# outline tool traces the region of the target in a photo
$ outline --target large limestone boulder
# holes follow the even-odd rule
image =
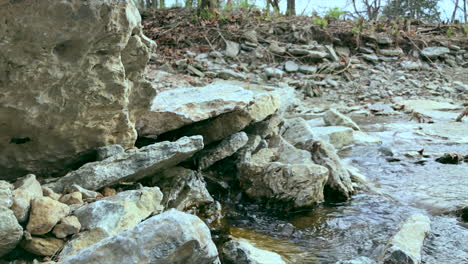
[[[186,263],[209,264],[215,263],[218,259],[218,253],[216,247],[211,238],[209,228],[198,217],[174,210],[169,211],[153,217],[139,224],[132,229],[107,238],[92,246],[80,251],[76,254],[62,260],[61,263],[66,264],[78,264],[101,263],[104,259],[106,263],[143,263],[159,264],[168,263],[181,264]]]
[[[15,216],[11,210],[3,206],[0,206],[0,257],[4,255],[9,252],[16,247],[16,246],[20,241],[23,235],[23,229],[18,223]]]
[[[55,182],[47,186],[56,191],[61,192],[68,186],[75,184],[87,189],[94,190],[125,180],[137,180],[153,174],[164,169],[169,168],[189,158],[196,152],[204,148],[202,136],[193,136],[191,137],[184,137],[174,142],[167,141],[153,144],[142,148],[138,150],[130,150],[110,157],[102,161],[88,163],[77,170],[69,173]]]
[[[159,135],[165,132],[173,130],[192,123],[201,121],[248,106],[254,99],[254,92],[245,89],[239,86],[225,83],[215,83],[202,87],[173,89],[160,92],[152,101],[150,110],[142,115],[137,124],[139,135]]]
[[[87,1],[75,0],[65,1],[45,0],[41,1],[0,1],[0,95],[0,179],[12,179],[33,172],[41,176],[58,173],[81,158],[88,150],[105,145],[120,144],[125,147],[132,146],[136,138],[134,126],[136,116],[148,108],[154,91],[145,80],[144,71],[154,44],[142,34],[141,17],[133,2],[129,0]]]
[[[81,233],[67,244],[61,253],[62,257],[74,254],[80,250],[93,244],[105,238],[115,234],[132,228],[143,220],[152,215],[161,212],[164,208],[161,204],[163,196],[158,187],[149,188],[145,187],[144,189],[125,191],[78,208],[74,213],[80,224],[80,228],[85,231]]]

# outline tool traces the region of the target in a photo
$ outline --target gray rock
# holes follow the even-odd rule
[[[4,206],[0,206],[0,257],[6,254],[15,248],[20,241],[23,235],[23,229],[19,224],[14,214],[11,210]]]
[[[305,65],[300,65],[299,70],[301,72],[305,74],[315,74],[317,71],[317,67],[313,66]]]
[[[421,69],[422,65],[421,66],[420,62],[408,61],[402,61],[400,64],[402,68],[406,69],[407,70],[417,70]]]
[[[348,117],[342,114],[335,109],[330,109],[325,113],[324,117],[324,121],[327,126],[342,126],[349,127],[355,130],[360,130],[359,126],[352,120]]]
[[[232,41],[226,41],[225,43],[226,45],[225,54],[227,57],[234,58],[239,54],[240,50],[240,44]]]
[[[262,138],[270,138],[270,137],[279,135],[281,129],[283,125],[283,119],[280,115],[276,114],[274,114],[269,118],[259,122],[253,124],[249,126],[244,130],[247,134],[258,135]]]
[[[187,68],[188,73],[190,73],[197,76],[201,78],[204,78],[205,76],[205,74],[201,71],[195,67],[191,65],[188,65]]]
[[[13,203],[11,207],[17,218],[20,223],[24,223],[26,221],[29,214],[30,206],[32,200],[43,196],[42,189],[40,183],[36,179],[35,175],[29,174],[19,179],[14,184],[16,189],[13,192]]]
[[[272,42],[269,47],[269,50],[273,53],[279,55],[284,55],[286,52],[286,48],[284,47],[280,47],[277,42]]]
[[[241,148],[247,144],[248,138],[246,132],[238,132],[228,137],[223,140],[218,144],[214,146],[206,148],[199,152],[195,155],[194,159],[199,169],[203,170],[208,168],[216,162],[232,155]]]
[[[170,263],[179,264],[186,263],[209,264],[218,262],[218,253],[215,245],[211,239],[210,230],[198,217],[173,210],[168,211],[153,217],[139,224],[134,228],[103,240],[96,244],[81,251],[75,255],[65,258],[60,262],[64,264],[81,264],[96,263],[100,262],[104,259],[109,263],[146,263],[157,264]]]
[[[365,47],[361,47],[360,46],[359,51],[366,54],[374,54],[374,50],[373,50],[370,48]]]
[[[206,184],[201,173],[180,167],[174,167],[156,175],[152,179],[152,183],[160,187],[164,197],[162,203],[167,208],[174,208],[180,211],[187,211],[196,208],[202,208],[207,205],[214,202],[214,200],[211,196],[206,188]]]
[[[329,59],[330,57],[332,61],[338,62],[340,59],[336,53],[332,45],[325,45],[325,47],[329,55]]]
[[[330,126],[326,127],[316,127],[312,128],[313,133],[319,138],[333,145],[336,149],[340,149],[346,146],[353,144],[354,140],[353,131],[354,130],[348,127],[335,126]]]
[[[0,123],[9,125],[0,127],[0,179],[13,179],[31,172],[41,176],[64,172],[67,165],[79,160],[90,151],[100,146],[112,144],[120,144],[126,148],[133,146],[137,136],[134,126],[135,118],[146,110],[155,92],[145,78],[145,68],[155,43],[142,34],[141,17],[133,1],[108,0],[103,2],[96,0],[84,2],[80,0],[62,1],[47,0],[34,2],[17,1],[6,4],[4,0],[0,9],[2,45],[0,52],[0,95]]]
[[[238,164],[238,175],[241,187],[249,197],[261,201],[275,201],[279,204],[286,204],[292,208],[299,208],[312,206],[318,202],[323,201],[323,188],[329,171],[324,167],[312,163],[310,154],[305,151],[299,150],[288,143],[281,140],[277,147],[260,149],[257,153],[253,154]]]
[[[67,186],[65,189],[65,191],[70,193],[75,192],[79,192],[82,194],[82,198],[86,200],[93,199],[97,199],[97,198],[102,196],[100,193],[86,189],[76,184],[72,184],[71,186]]]
[[[0,206],[7,207],[5,208],[9,208],[12,206],[13,202],[13,196],[12,191],[14,187],[13,186],[13,185],[5,181],[0,181]]]
[[[124,148],[121,145],[115,144],[114,145],[110,145],[98,148],[97,147],[96,153],[97,151],[97,160],[100,161],[101,161],[110,157],[124,152]]]
[[[377,262],[367,257],[362,256],[360,257],[349,260],[341,261],[336,262],[335,264],[377,264]]]
[[[293,61],[286,61],[284,67],[285,71],[288,72],[297,72],[299,70],[299,66]]]
[[[223,69],[217,73],[217,77],[222,79],[227,80],[232,79],[245,80],[246,78],[245,74],[241,73],[242,72],[237,72],[231,69]]]
[[[81,225],[77,217],[75,216],[68,216],[62,219],[61,219],[60,223],[55,226],[52,232],[57,238],[64,238],[70,235],[76,234],[79,233],[80,229],[81,229]]]
[[[421,53],[423,57],[424,56],[430,58],[435,58],[440,57],[444,55],[449,53],[450,51],[448,48],[444,47],[426,47],[428,48],[424,48]]]
[[[255,30],[248,30],[242,34],[242,38],[247,41],[251,43],[258,43],[257,34]]]
[[[379,61],[379,57],[375,56],[377,55],[371,54],[362,54],[361,57],[362,55],[363,59],[370,62],[374,62],[375,63]]]
[[[291,119],[287,119],[285,122],[285,128],[283,133],[282,134],[283,138],[290,143],[295,146],[297,143],[316,138],[312,129],[311,128],[303,118],[295,118]]]
[[[381,55],[389,57],[399,56],[403,54],[403,50],[400,48],[395,48],[393,49],[380,49],[379,52]]]
[[[158,135],[187,125],[205,120],[246,107],[254,101],[255,93],[238,86],[227,83],[219,82],[202,87],[184,88],[173,89],[161,92],[154,98],[150,110],[143,114],[137,122],[137,129],[140,136]]]
[[[276,253],[258,248],[252,245],[251,243],[244,239],[237,238],[233,238],[224,244],[222,248],[223,260],[224,260],[230,263],[243,264],[287,264],[280,255]]]
[[[284,75],[284,72],[282,70],[275,68],[267,68],[265,69],[265,73],[268,79],[269,78],[273,78],[282,79]]]
[[[382,263],[387,264],[417,264],[421,263],[421,251],[425,237],[431,230],[429,217],[421,214],[415,214],[407,218],[399,230],[390,241],[385,250]]]
[[[75,210],[74,214],[78,219],[81,226],[81,230],[86,231],[79,234],[79,236],[73,239],[68,243],[60,254],[61,257],[72,255],[86,247],[90,246],[105,238],[134,227],[143,220],[150,216],[159,213],[165,208],[161,205],[163,197],[162,193],[158,187],[149,188],[149,186],[142,189],[126,191],[105,198],[81,207]]]
[[[75,171],[69,173],[55,182],[48,184],[47,186],[58,192],[62,192],[66,186],[76,184],[90,190],[96,190],[106,186],[111,185],[119,181],[132,180],[137,180],[146,177],[164,169],[171,167],[189,158],[196,152],[203,148],[203,139],[200,135],[199,136],[184,137],[174,142],[165,141],[144,147],[138,150],[133,150],[113,156],[105,160],[86,164]]]

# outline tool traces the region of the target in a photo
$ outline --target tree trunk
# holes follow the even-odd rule
[[[451,20],[450,20],[452,24],[455,20],[456,14],[458,8],[459,0],[456,0],[454,4],[455,4],[455,5],[451,18]]]
[[[166,7],[165,4],[165,0],[160,0],[160,4],[159,7],[161,8],[165,8]]]
[[[467,11],[467,0],[464,0],[464,19],[466,24],[468,22],[467,17],[468,16]]]
[[[296,14],[295,9],[295,0],[287,0],[287,8],[286,15],[294,15]]]
[[[155,9],[157,9],[158,5],[158,0],[152,0],[152,7]]]

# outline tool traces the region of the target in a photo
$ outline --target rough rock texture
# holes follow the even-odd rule
[[[21,246],[27,251],[34,254],[41,256],[51,256],[53,255],[62,248],[65,243],[63,240],[51,237],[43,238],[37,237],[33,237],[29,240],[24,240],[21,242]]]
[[[43,197],[35,199],[31,202],[31,210],[27,226],[27,230],[34,235],[42,235],[48,233],[59,221],[70,213],[70,208],[66,205],[48,197]]]
[[[359,257],[349,260],[339,261],[335,263],[337,264],[377,264],[377,262],[367,257],[362,256],[360,257]]]
[[[74,185],[68,186],[64,190],[70,192],[70,193],[75,192],[79,192],[82,194],[82,198],[86,200],[93,200],[99,198],[97,197],[102,197],[102,194],[99,193],[94,191],[88,190],[76,184],[72,184]]]
[[[36,179],[35,175],[29,174],[22,178],[17,180],[14,185],[16,189],[13,192],[13,203],[11,207],[17,218],[20,223],[22,223],[26,221],[29,213],[31,201],[36,198],[39,198],[43,196],[42,189],[40,183]]]
[[[354,140],[353,133],[353,129],[348,127],[334,126],[330,126],[326,127],[313,127],[312,130],[315,135],[319,138],[328,142],[334,146],[337,149],[353,144]]]
[[[311,128],[303,118],[294,118],[292,119],[287,119],[285,122],[285,129],[282,135],[284,139],[291,143],[293,145],[297,144],[298,142],[302,142],[306,140],[313,139],[315,138],[314,132]]]
[[[118,144],[129,147],[133,145],[136,135],[134,127],[135,117],[148,107],[149,101],[155,92],[145,80],[144,71],[154,44],[142,34],[140,14],[132,1],[109,0],[105,1],[92,0],[88,1],[75,0],[67,1],[44,0],[46,1],[0,1],[0,95],[0,163],[1,179],[13,179],[31,172],[42,176],[61,172],[64,168],[78,160],[87,151],[103,145]]]
[[[218,144],[214,146],[204,149],[195,155],[194,159],[196,163],[201,170],[208,168],[216,162],[232,155],[241,148],[246,145],[248,141],[248,135],[244,132],[239,132],[232,135],[223,140]]]
[[[76,216],[70,216],[63,218],[60,222],[60,223],[55,226],[52,232],[58,238],[64,238],[69,235],[75,234],[79,232],[81,228],[81,224]]]
[[[206,184],[203,178],[203,176],[196,172],[182,167],[174,167],[156,175],[152,180],[154,185],[155,184],[160,187],[164,195],[162,204],[167,208],[174,208],[180,211],[185,211],[194,207],[199,208],[203,207],[203,206],[214,202],[214,200],[211,196],[206,188]]]
[[[328,169],[329,174],[325,190],[326,199],[327,198],[331,200],[343,201],[349,199],[354,192],[354,190],[349,173],[342,163],[333,146],[327,142],[308,140],[295,145],[300,149],[308,150],[312,155],[312,159],[316,164],[320,164]]]
[[[12,206],[13,200],[13,196],[12,191],[14,187],[9,183],[5,181],[0,181],[0,206],[7,207],[5,208],[9,208]]]
[[[421,54],[426,57],[431,58],[436,58],[444,55],[449,53],[450,51],[448,48],[444,47],[427,47],[422,50]]]
[[[16,247],[16,246],[20,241],[23,235],[23,231],[22,227],[18,223],[18,222],[14,214],[11,210],[4,206],[0,206],[0,257],[4,255],[9,252]]]
[[[230,264],[284,264],[286,263],[281,256],[276,253],[269,251],[257,248],[250,243],[244,239],[233,238],[233,239],[223,245],[222,252],[224,262]]]
[[[96,153],[97,157],[96,160],[101,161],[110,157],[114,155],[120,154],[120,153],[124,152],[124,148],[122,146],[117,144],[112,144],[114,145],[103,146],[105,147],[100,147],[96,149]]]
[[[261,149],[250,157],[242,161],[238,166],[238,174],[241,186],[249,197],[262,201],[271,201],[275,200],[279,203],[287,204],[294,208],[308,207],[324,200],[323,190],[328,174],[328,170],[324,167],[312,163],[310,154],[305,151],[296,149],[287,142],[280,142],[279,146],[275,148],[265,148]]]
[[[359,126],[352,120],[348,117],[342,114],[335,109],[331,109],[325,113],[324,117],[324,121],[327,126],[342,126],[349,127],[355,130],[360,130]]]
[[[383,264],[417,264],[421,263],[421,251],[424,239],[431,229],[429,216],[419,214],[414,214],[405,221],[399,230],[390,241],[385,251],[383,259]]]
[[[52,189],[48,188],[50,187],[42,186],[42,190],[43,196],[49,197],[55,200],[59,200],[61,197],[61,195],[57,193],[55,193]]]
[[[79,208],[74,213],[81,225],[81,229],[86,231],[81,233],[77,238],[70,241],[61,253],[61,256],[68,256],[105,238],[128,229],[132,228],[146,218],[152,215],[161,212],[164,208],[161,204],[163,196],[158,187],[149,188],[145,187],[144,189],[125,191],[89,204]]]
[[[225,113],[244,108],[254,101],[254,93],[241,87],[223,83],[215,83],[210,85],[202,87],[173,89],[161,92],[153,100],[150,110],[142,115],[137,124],[137,128],[140,136],[155,135],[159,135],[165,132],[173,130],[192,123],[202,121]]]
[[[59,200],[61,202],[68,205],[76,204],[80,205],[83,204],[82,194],[79,192],[71,192],[73,193],[66,194],[62,196]]]
[[[203,140],[201,136],[194,136],[190,137],[184,137],[174,142],[162,142],[147,146],[137,150],[133,150],[112,156],[102,161],[88,163],[77,170],[70,173],[61,178],[57,181],[48,185],[52,189],[59,192],[63,191],[65,187],[75,184],[87,189],[96,190],[119,181],[140,179],[153,174],[160,170],[171,167],[190,157],[196,152],[203,148]]]
[[[157,264],[169,263],[180,264],[188,263],[207,264],[217,263],[218,253],[215,245],[211,239],[209,228],[197,217],[174,210],[169,211],[153,217],[139,224],[134,228],[103,240],[96,244],[79,252],[75,255],[63,259],[61,263],[66,264],[80,264],[99,263],[104,259],[109,263],[138,263],[142,264],[146,263]]]

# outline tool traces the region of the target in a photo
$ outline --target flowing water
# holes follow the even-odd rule
[[[365,131],[382,138],[382,144],[369,146],[355,146],[348,150],[340,153],[344,161],[360,169],[373,187],[369,190],[359,192],[350,201],[340,204],[324,204],[308,212],[300,212],[287,216],[272,216],[255,205],[242,208],[246,213],[229,219],[234,227],[232,235],[247,238],[259,247],[282,254],[291,263],[334,263],[339,260],[349,260],[363,255],[377,261],[389,239],[396,233],[400,224],[411,214],[421,212],[430,215],[432,230],[425,240],[422,255],[422,262],[433,264],[461,264],[468,263],[468,226],[454,215],[453,211],[468,204],[468,163],[457,164],[441,164],[435,161],[435,157],[445,152],[455,152],[468,155],[468,144],[455,144],[445,136],[431,137],[419,132],[422,126],[431,126],[426,124],[417,124],[400,118],[380,117],[355,119]],[[430,155],[426,157],[408,155],[424,148],[424,152]],[[461,132],[455,128],[453,134]],[[433,126],[446,126],[438,123]]]

